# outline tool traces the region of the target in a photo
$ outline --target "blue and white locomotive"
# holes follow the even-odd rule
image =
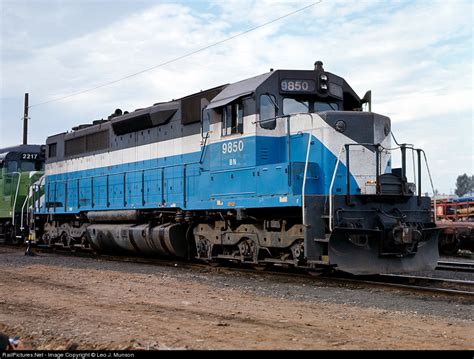
[[[221,86],[168,102],[163,102],[129,113],[118,110],[106,120],[100,120],[48,138],[43,201],[35,201],[35,238],[47,244],[72,247],[89,246],[103,252],[118,251],[158,256],[167,255],[211,261],[229,260],[256,265],[286,265],[312,269],[329,267],[356,274],[414,271],[434,268],[437,262],[437,233],[431,214],[430,199],[421,195],[421,189],[407,182],[406,163],[407,151],[414,151],[418,158],[418,187],[420,183],[421,150],[401,145],[401,169],[391,169],[391,126],[389,117],[362,111],[363,103],[370,102],[369,96],[359,97],[343,78],[325,71],[318,60],[313,70],[276,70],[232,84]]]

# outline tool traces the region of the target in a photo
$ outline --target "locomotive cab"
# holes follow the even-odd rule
[[[25,201],[28,197],[29,186],[41,176],[44,170],[44,146],[36,145],[21,145],[4,149],[0,149],[0,241],[17,242],[22,233],[21,223],[26,219],[27,210]]]

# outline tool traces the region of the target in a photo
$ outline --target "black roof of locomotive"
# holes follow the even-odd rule
[[[67,139],[79,135],[95,132],[105,127],[112,127],[115,133],[119,135],[134,130],[140,130],[143,126],[147,128],[164,124],[176,115],[180,115],[183,126],[196,121],[187,119],[185,111],[176,112],[180,109],[186,108],[188,104],[199,99],[203,95],[208,96],[209,102],[206,108],[214,109],[225,105],[239,98],[261,92],[266,92],[278,85],[278,79],[294,76],[298,78],[317,78],[323,71],[328,77],[330,82],[336,83],[342,87],[344,95],[344,108],[359,107],[361,99],[345,80],[341,77],[325,71],[321,64],[320,68],[312,70],[275,70],[230,84],[223,85],[166,102],[160,102],[148,107],[136,109],[135,111],[117,114],[113,114],[106,119],[94,121],[89,124],[85,124],[74,127],[72,132],[63,132],[48,137],[47,143],[51,142],[49,138],[59,138],[63,136]],[[139,124],[138,122],[146,122],[146,124]],[[346,101],[350,105],[346,106]]]
[[[326,71],[321,68],[317,70],[272,70],[266,73],[237,82],[231,84],[227,86],[215,97],[211,101],[207,108],[212,109],[220,107],[230,103],[238,99],[255,93],[259,91],[265,93],[270,92],[275,86],[279,87],[279,83],[275,81],[294,77],[305,79],[313,79],[317,81],[317,79],[321,73],[327,74],[330,82],[338,84],[342,89],[344,94],[345,100],[353,104],[360,104],[360,98],[345,80],[341,77]],[[318,97],[323,94],[317,93]],[[324,93],[324,97],[328,96]]]
[[[4,161],[7,156],[11,153],[42,153],[43,148],[44,150],[44,145],[39,145],[25,144],[27,145],[21,144],[23,145],[11,146],[13,147],[0,148],[0,161]]]

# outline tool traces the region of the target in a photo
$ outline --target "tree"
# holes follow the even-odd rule
[[[468,193],[470,193],[474,192],[474,175],[470,177],[465,173],[465,174],[457,176],[455,194],[460,197]]]

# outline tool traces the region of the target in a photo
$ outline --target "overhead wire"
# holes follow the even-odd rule
[[[208,49],[229,41],[276,22],[301,12],[322,2],[324,0],[319,0],[317,1],[298,9],[274,19],[224,39],[193,51],[142,70],[123,77],[118,79],[101,84],[91,88],[70,93],[60,97],[30,105],[29,108],[35,107],[54,102],[62,101],[62,100],[99,89],[119,82],[144,73],[169,64],[183,59],[204,51]]]

